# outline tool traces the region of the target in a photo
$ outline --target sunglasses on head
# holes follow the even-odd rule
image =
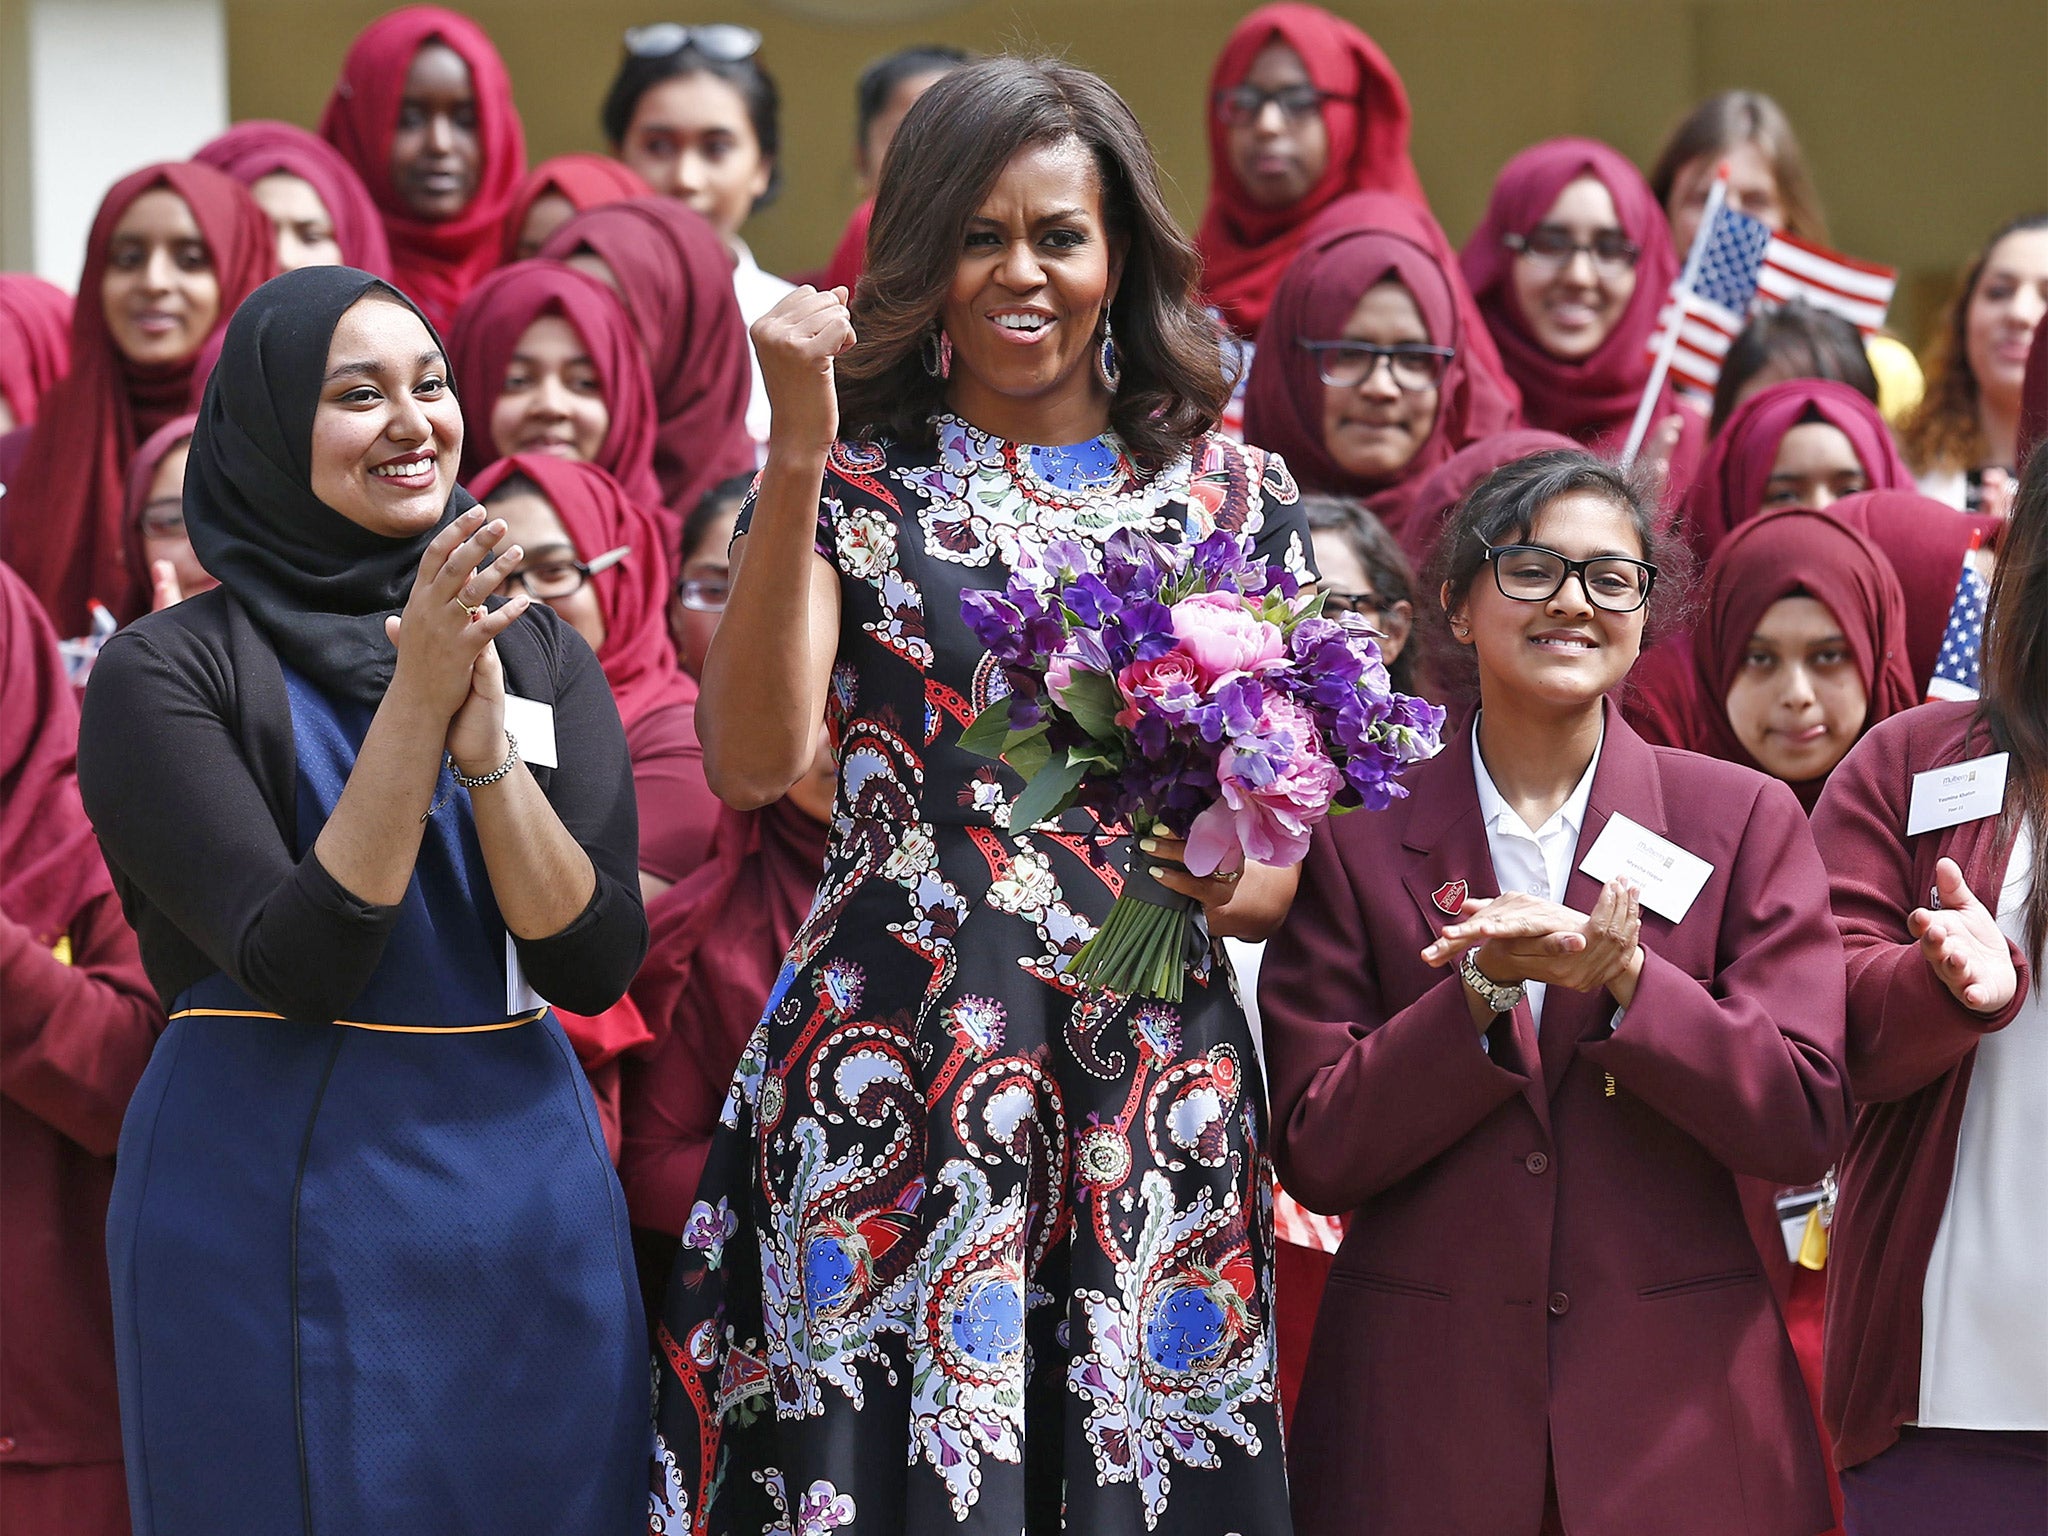
[[[626,29],[623,41],[628,54],[637,58],[667,58],[688,49],[693,50],[706,59],[718,63],[736,63],[752,58],[762,46],[762,35],[752,28],[726,23],[691,25],[673,22],[658,22]]]

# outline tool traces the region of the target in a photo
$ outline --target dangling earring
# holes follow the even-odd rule
[[[941,328],[936,328],[924,339],[922,355],[923,366],[928,376],[942,380],[949,379],[952,359],[952,346],[949,335]]]
[[[1118,391],[1121,379],[1121,369],[1116,347],[1113,339],[1109,315],[1106,309],[1103,318],[1103,328],[1096,361],[1098,376],[1105,388],[1113,395]]]

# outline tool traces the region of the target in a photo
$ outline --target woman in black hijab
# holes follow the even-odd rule
[[[185,496],[193,545],[221,587],[138,622],[107,644],[88,691],[79,757],[81,789],[170,1019],[124,1124],[109,1226],[124,1440],[136,1529],[163,1536],[275,1533],[616,1532],[643,1529],[648,1423],[645,1346],[621,1196],[575,1056],[543,999],[595,1014],[619,998],[646,948],[632,783],[621,726],[595,657],[545,605],[492,599],[522,554],[454,482],[462,427],[440,341],[410,302],[368,274],[331,266],[288,273],[257,290],[233,317],[193,438]]]

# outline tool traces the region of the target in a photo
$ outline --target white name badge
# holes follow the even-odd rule
[[[2001,753],[1914,774],[1908,813],[1907,835],[1911,836],[1997,815],[2002,809],[2010,754]]]
[[[521,759],[529,764],[557,768],[559,763],[552,706],[507,693],[504,700],[504,725],[516,739]]]
[[[1603,884],[1621,875],[1631,879],[1638,888],[1642,905],[1674,922],[1682,921],[1713,871],[1713,865],[1618,813],[1612,815],[1578,868]]]

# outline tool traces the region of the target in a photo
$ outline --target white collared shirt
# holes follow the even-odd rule
[[[750,327],[794,288],[793,284],[763,271],[744,242],[734,239],[731,243],[735,259],[734,288],[744,327]],[[768,439],[770,425],[769,402],[758,360],[753,351],[750,336],[751,392],[746,417],[746,429],[756,444],[758,459]]]
[[[1541,828],[1533,831],[1496,788],[1480,753],[1478,720],[1474,723],[1471,748],[1475,780],[1490,855],[1500,892],[1518,891],[1562,905],[1600,756],[1599,744],[1574,791]],[[1548,984],[1531,981],[1524,987],[1533,1020],[1539,1027]]]

